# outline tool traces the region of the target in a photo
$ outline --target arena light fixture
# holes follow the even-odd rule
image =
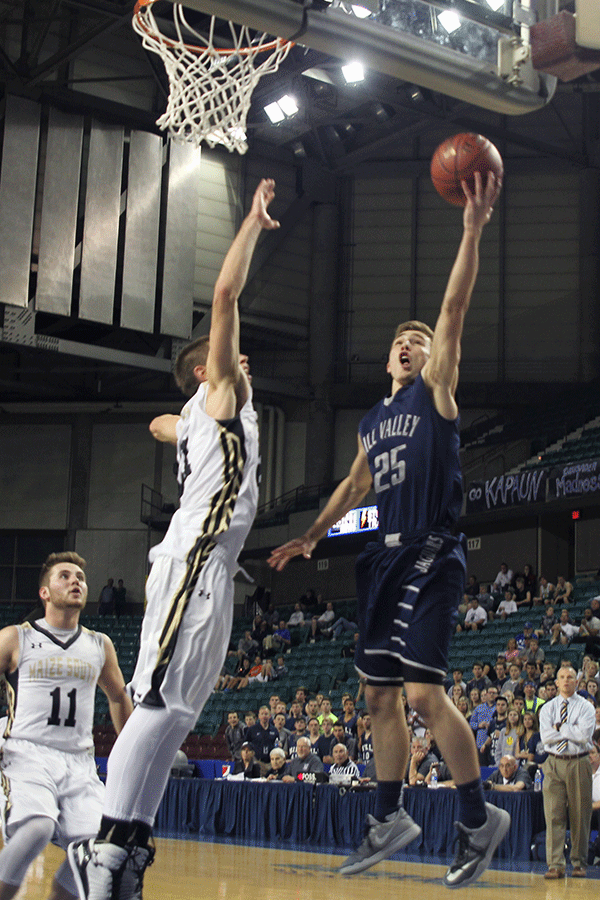
[[[342,66],[342,73],[347,84],[355,84],[363,81],[365,76],[363,64],[357,61],[352,61]]]
[[[461,27],[462,21],[457,13],[452,10],[447,9],[437,15],[438,20],[448,34],[452,34]]]
[[[290,118],[298,112],[299,108],[294,97],[286,94],[279,98],[279,100],[271,102],[264,107],[264,110],[270,120],[274,124],[278,124],[288,118]]]
[[[494,11],[496,12],[502,8],[503,8],[505,4],[505,0],[486,0],[487,5]]]
[[[352,4],[352,8],[354,15],[358,18],[366,18],[374,13],[373,11],[365,7],[366,6]]]

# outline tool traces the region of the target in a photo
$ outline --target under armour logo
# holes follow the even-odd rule
[[[31,648],[34,649],[37,647],[41,649],[43,647],[43,643],[41,642],[37,643],[31,643]]]

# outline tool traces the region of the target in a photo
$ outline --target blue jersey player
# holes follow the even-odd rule
[[[348,476],[342,481],[319,516],[303,536],[276,549],[268,562],[279,571],[296,555],[310,556],[317,542],[336,521],[358,505],[373,485],[378,499],[379,540],[367,546],[357,561],[357,593],[360,636],[355,658],[357,669],[366,679],[365,695],[371,719],[378,785],[373,816],[368,816],[365,840],[340,868],[341,874],[353,875],[388,857],[418,837],[421,830],[401,807],[401,788],[409,757],[409,737],[403,709],[402,686],[412,707],[433,732],[458,789],[459,806],[457,853],[443,880],[450,889],[469,884],[485,870],[511,822],[507,812],[485,803],[476,748],[468,724],[443,691],[448,649],[465,580],[465,538],[451,533],[460,511],[462,491],[459,457],[458,409],[455,399],[463,324],[478,271],[478,249],[483,228],[489,221],[502,184],[490,174],[485,185],[476,173],[474,194],[462,183],[467,200],[463,217],[463,234],[434,331],[421,322],[411,321],[399,325],[389,352],[387,370],[392,380],[391,393],[366,415],[359,427],[358,451]]]

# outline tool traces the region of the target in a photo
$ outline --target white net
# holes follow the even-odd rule
[[[156,121],[160,128],[167,131],[174,140],[199,144],[204,140],[210,147],[222,143],[231,153],[234,149],[243,154],[247,151],[246,122],[254,88],[263,75],[275,72],[293,44],[289,41],[253,33],[246,27],[228,23],[232,44],[224,49],[214,47],[215,16],[211,17],[208,35],[200,34],[191,27],[185,17],[184,8],[178,4],[173,5],[175,37],[162,34],[152,11],[153,0],[138,0],[133,19],[133,28],[141,36],[144,47],[160,56],[164,64],[169,82],[169,96],[166,112]]]

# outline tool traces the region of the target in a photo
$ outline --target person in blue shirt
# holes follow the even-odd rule
[[[447,669],[449,644],[456,625],[457,608],[464,594],[466,575],[466,538],[452,532],[462,506],[462,481],[459,457],[459,414],[456,398],[463,326],[478,272],[480,239],[500,190],[500,181],[488,173],[485,187],[479,173],[475,173],[475,192],[462,183],[466,199],[461,240],[434,330],[415,319],[398,325],[388,354],[387,371],[392,378],[391,392],[364,417],[359,426],[357,454],[347,477],[340,483],[315,521],[302,536],[274,550],[268,563],[279,572],[295,555],[310,557],[318,541],[335,522],[360,503],[373,486],[377,496],[379,539],[366,547],[356,562],[359,639],[355,657],[356,670],[366,681],[365,695],[372,722],[377,780],[374,815],[368,817],[366,838],[339,868],[343,875],[357,874],[391,855],[418,837],[421,830],[401,806],[401,789],[408,762],[409,738],[402,700],[403,687],[410,705],[431,729],[456,782],[459,804],[457,853],[444,878],[445,885],[453,888],[472,883],[484,870],[511,823],[507,812],[485,803],[476,747],[468,724],[447,696],[443,684]]]

